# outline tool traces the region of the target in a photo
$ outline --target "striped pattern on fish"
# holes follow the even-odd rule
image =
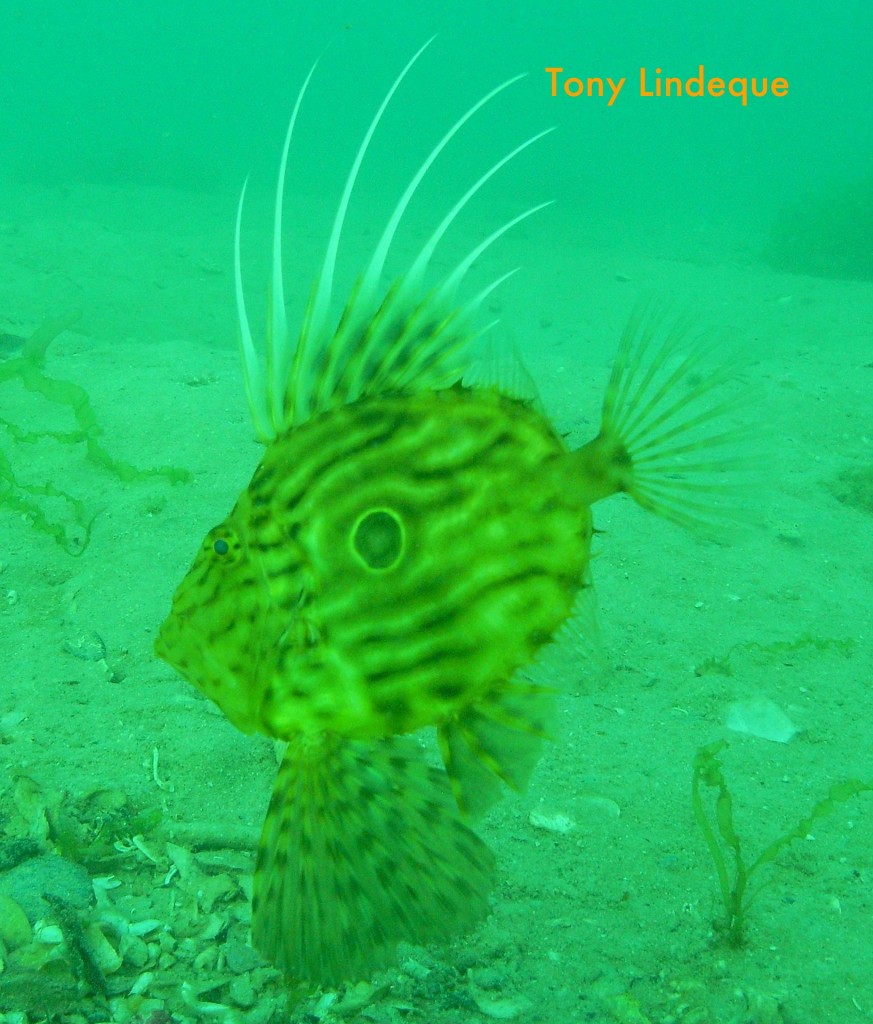
[[[235,279],[246,392],[255,428],[266,447],[261,463],[227,519],[207,534],[159,632],[155,651],[215,703],[238,728],[288,741],[261,837],[254,881],[253,936],[256,947],[291,978],[324,985],[357,980],[390,962],[396,943],[444,940],[485,916],[495,860],[471,824],[498,797],[502,784],[523,788],[553,730],[555,690],[536,679],[538,658],[571,632],[588,630],[593,504],[621,491],[663,517],[718,533],[733,515],[726,497],[745,426],[731,421],[741,393],[713,394],[731,386],[733,366],[706,371],[705,347],[688,345],[685,325],[669,325],[656,309],[634,315],[625,332],[604,401],[600,430],[589,443],[571,451],[548,418],[518,362],[475,364],[479,308],[505,274],[464,302],[455,296],[469,268],[505,231],[541,207],[525,211],[489,234],[436,285],[426,280],[433,251],[468,201],[505,163],[543,135],[528,139],[483,173],[440,221],[405,274],[385,290],[381,280],[388,251],[411,198],[441,151],[479,110],[516,80],[501,84],[462,115],[438,142],[403,192],[336,326],[331,323],[332,288],[343,224],[358,173],[382,114],[419,53],[394,81],[368,129],[347,179],[297,342],[288,339],[281,268],[282,202],[290,142],[310,73],[295,105],[281,158],[274,216],[273,262],[265,359],[258,356],[246,311],[240,264],[242,197],[237,217]],[[434,767],[414,733],[433,728],[444,767]]]

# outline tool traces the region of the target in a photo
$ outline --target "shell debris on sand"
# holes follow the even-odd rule
[[[14,809],[0,827],[0,1024],[30,1024],[50,1018],[55,1024],[82,1024],[83,1020],[122,1024],[171,1019],[179,1024],[213,1021],[223,1024],[271,1024],[352,1019],[364,1011],[373,1021],[391,1021],[417,1014],[439,1015],[461,1005],[474,1005],[484,1018],[509,1020],[522,1015],[526,1006],[419,951],[402,965],[370,982],[326,992],[290,988],[250,945],[250,901],[255,839],[228,833],[226,848],[214,825],[162,823],[161,816],[137,807],[121,789],[101,790],[62,800],[28,777],[17,782],[14,793],[0,791],[0,802]],[[488,963],[490,953],[472,953],[477,964]],[[57,899],[47,905],[38,894],[52,891]]]
[[[785,712],[771,699],[764,697],[757,697],[735,702],[727,708],[726,727],[734,732],[743,733],[776,742],[787,743],[796,735],[798,730]]]
[[[568,834],[576,830],[577,826],[575,821],[568,815],[563,813],[549,813],[533,810],[529,816],[529,823],[538,830],[561,834]]]
[[[621,809],[618,803],[609,797],[597,792],[575,794],[562,809],[544,806],[532,810],[528,818],[529,824],[538,830],[556,834],[567,835],[608,820],[620,817]]]

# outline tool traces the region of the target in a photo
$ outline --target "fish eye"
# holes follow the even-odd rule
[[[373,571],[386,571],[395,567],[400,561],[405,549],[405,531],[399,515],[391,509],[383,508],[369,509],[357,518],[351,533],[351,544],[354,555],[364,567]]]
[[[224,525],[217,527],[207,535],[204,546],[207,553],[217,557],[225,564],[233,564],[239,556],[239,542],[234,530]]]

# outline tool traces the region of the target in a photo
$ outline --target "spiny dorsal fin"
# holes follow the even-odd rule
[[[446,146],[481,108],[524,75],[498,85],[467,110],[446,132],[414,174],[395,207],[335,329],[328,323],[338,251],[345,219],[358,174],[380,120],[398,87],[431,40],[427,41],[394,80],[369,125],[350,169],[333,223],[321,272],[316,280],[296,345],[289,342],[285,320],[281,265],[281,213],[288,154],[298,112],[314,68],[310,72],[296,100],[283,149],[275,199],[273,256],[265,367],[256,352],[246,310],[240,273],[240,225],[245,186],[238,207],[235,238],[235,282],[246,392],[258,436],[266,442],[290,426],[339,403],[348,403],[364,395],[445,387],[461,379],[470,366],[469,344],[484,330],[475,324],[475,314],[487,295],[508,276],[503,275],[460,304],[455,296],[467,273],[483,252],[509,229],[547,203],[526,210],[493,231],[475,247],[434,287],[427,289],[424,282],[435,247],[469,201],[504,165],[548,132],[534,134],[488,168],[453,205],[424,244],[408,272],[383,291],[379,284],[388,251],[407,208],[428,170]]]

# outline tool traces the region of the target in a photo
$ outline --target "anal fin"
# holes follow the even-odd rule
[[[440,749],[458,805],[464,814],[475,818],[482,815],[499,798],[502,782],[517,790],[524,788],[540,756],[543,739],[548,738],[553,730],[556,690],[518,679],[497,686],[484,698],[440,726],[438,733]]]
[[[422,750],[411,739],[399,737],[365,743],[326,736],[294,738],[287,748],[264,825],[254,878],[253,945],[291,979],[325,985],[359,981],[392,962],[398,941],[420,944],[447,939],[473,925],[488,913],[488,895],[493,884],[493,854],[460,818],[445,772],[426,763]]]

